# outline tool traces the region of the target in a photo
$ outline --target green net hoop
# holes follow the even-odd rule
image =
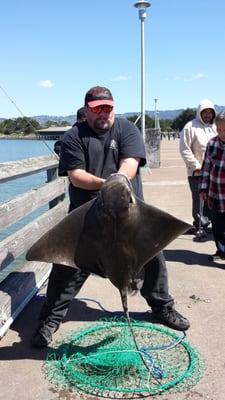
[[[73,332],[56,344],[56,348],[50,350],[44,365],[44,370],[49,380],[55,385],[60,388],[96,395],[100,397],[121,398],[130,398],[160,394],[166,391],[187,391],[200,380],[203,374],[203,360],[199,353],[187,341],[182,339],[178,334],[167,328],[146,322],[132,321],[132,327],[140,352],[137,351],[126,320],[117,318],[100,321],[77,332]]]

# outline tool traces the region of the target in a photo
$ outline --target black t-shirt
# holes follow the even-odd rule
[[[112,127],[104,135],[98,135],[90,129],[87,123],[78,124],[68,131],[63,139],[62,144],[60,157],[59,170],[59,175],[65,175],[67,171],[75,169],[82,169],[98,177],[107,178],[110,174],[118,172],[120,159],[132,157],[135,158],[141,158],[136,176],[131,182],[136,196],[143,199],[143,193],[139,167],[146,165],[145,150],[144,143],[140,132],[132,122],[124,118],[116,118]],[[72,208],[75,208],[90,200],[96,196],[97,191],[93,191],[81,189],[70,184],[69,192]]]

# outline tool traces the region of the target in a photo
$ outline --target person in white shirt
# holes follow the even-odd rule
[[[201,223],[201,226],[206,234],[210,222],[210,213],[206,203],[204,205],[202,212],[200,212],[200,204],[199,189],[201,170],[207,144],[209,140],[217,134],[216,127],[214,121],[216,114],[214,104],[209,100],[205,99],[200,102],[196,114],[196,118],[188,122],[180,133],[180,153],[186,165],[189,185],[192,195],[192,205],[193,229],[188,232],[191,233],[196,233]]]

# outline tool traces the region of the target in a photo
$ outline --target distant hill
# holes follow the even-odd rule
[[[185,110],[183,109],[178,109],[174,110],[164,110],[166,111],[160,110],[158,111],[159,119],[169,119],[173,120],[174,119]],[[134,112],[130,113],[120,114],[120,115],[125,117],[129,117],[133,115],[137,115],[141,112]],[[225,106],[223,106],[215,105],[216,112],[221,112],[225,110]],[[146,111],[146,115],[150,116],[148,117],[154,118],[155,114],[155,111]],[[194,109],[196,109],[195,107]]]
[[[59,122],[66,121],[70,124],[72,125],[75,121],[76,117],[73,115],[64,116],[60,116],[40,115],[42,116],[37,116],[31,117],[38,121],[41,125],[43,125],[49,120],[51,120]],[[171,120],[175,119],[178,115],[184,111],[184,109],[177,109],[175,110],[160,110],[158,111],[160,120],[161,119],[171,119]],[[118,117],[124,117],[126,118],[135,115],[139,115],[141,111],[135,111],[137,112],[132,112],[121,114],[117,114]],[[225,110],[225,106],[214,105],[217,112],[221,112],[221,111]],[[153,111],[148,111],[147,109],[146,114],[152,118],[154,118],[155,112]]]
[[[75,115],[62,116],[44,115],[38,115],[40,116],[36,116],[30,117],[36,120],[43,126],[45,125],[47,121],[51,120],[52,121],[57,121],[55,122],[60,123],[63,121],[67,121],[68,125],[72,125],[76,120],[76,119]],[[175,119],[178,115],[184,111],[184,109],[178,109],[174,110],[159,110],[158,113],[160,119],[171,119],[171,120]],[[135,111],[137,112],[132,112],[121,114],[117,114],[118,117],[124,117],[126,118],[135,115],[139,115],[141,111]],[[214,105],[217,112],[220,112],[225,110],[225,106]],[[151,116],[149,117],[154,118],[155,112],[153,111],[146,111],[146,115]],[[4,120],[4,118],[0,118],[0,122]]]
[[[30,118],[32,118],[39,122],[40,125],[45,125],[47,121],[54,121],[58,123],[60,123],[63,121],[67,121],[68,123],[68,125],[73,125],[76,120],[76,119],[75,115],[61,116],[43,115],[39,115],[41,116],[34,116]]]
[[[41,124],[39,125],[45,125],[48,120],[59,122],[66,121],[71,125],[75,122],[76,117],[74,115],[62,116],[41,115],[39,116],[33,116],[32,118],[36,120]],[[175,118],[183,111],[185,111],[183,109],[179,109],[177,110],[173,110],[159,111],[159,118],[162,119],[171,119],[171,120]],[[139,115],[141,111],[137,112],[139,111],[135,112],[131,112],[122,114],[117,114],[118,117],[123,117],[127,118],[134,115]],[[146,111],[146,115],[150,116],[150,117],[154,118],[154,111]]]
[[[177,109],[179,110],[174,110],[158,111],[159,118],[162,119],[171,119],[171,120],[175,118],[183,111],[185,110],[181,109]],[[141,113],[139,112],[130,112],[132,113],[119,114],[124,117],[129,117],[133,115],[137,115]],[[147,115],[152,118],[154,118],[155,114],[155,111],[150,111],[146,110],[146,115]]]

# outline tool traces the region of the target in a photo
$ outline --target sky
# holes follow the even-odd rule
[[[90,87],[99,85],[108,87],[112,91],[116,104],[115,113],[140,112],[141,108],[141,24],[133,0],[8,0],[1,3],[0,41],[1,45],[0,78],[0,118],[20,117],[21,113],[26,116],[49,115],[64,116],[74,114],[79,107],[83,106],[85,93]],[[150,0],[152,6],[148,8],[144,26],[145,48],[145,110],[154,110],[156,102],[158,110],[171,110],[197,106],[201,100],[207,98],[219,105],[225,105],[225,0]]]

